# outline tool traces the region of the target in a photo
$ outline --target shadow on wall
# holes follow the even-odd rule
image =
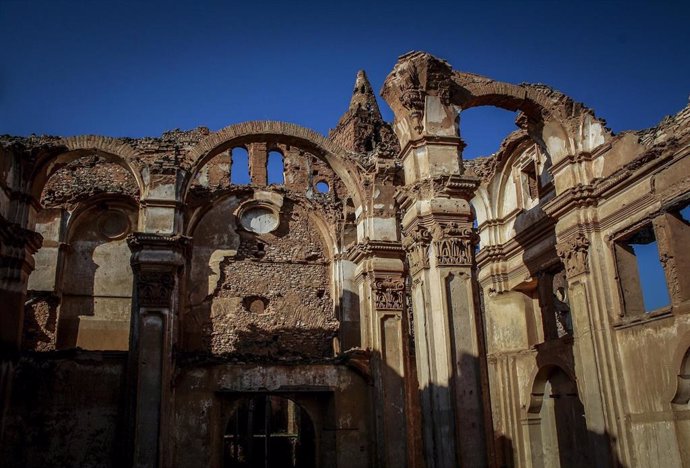
[[[422,406],[422,431],[425,459],[434,460],[431,466],[444,467],[458,466],[469,467],[494,466],[505,468],[525,465],[537,468],[559,468],[623,467],[622,463],[608,451],[610,437],[607,433],[599,434],[587,429],[584,408],[579,398],[575,382],[557,366],[545,366],[543,375],[538,377],[532,396],[532,405],[521,423],[524,430],[524,448],[504,434],[493,434],[493,444],[488,443],[481,432],[482,410],[471,386],[454,388],[450,385],[426,385],[419,389]],[[457,364],[460,373],[470,373],[478,371],[479,359],[463,352]],[[495,465],[482,457],[483,453],[491,452],[493,446]],[[606,452],[596,451],[595,447],[606,447]],[[532,458],[528,462],[524,457]]]
[[[523,433],[530,450],[525,452],[525,456],[531,456],[533,466],[538,468],[563,467],[623,466],[611,449],[613,442],[608,433],[598,433],[588,430],[586,412],[578,390],[578,379],[582,379],[575,362],[573,329],[567,282],[564,266],[556,252],[555,219],[548,217],[538,205],[519,214],[514,225],[515,239],[523,249],[523,262],[529,271],[531,280],[517,288],[520,292],[537,301],[537,310],[525,310],[529,346],[536,351],[537,374],[532,385],[529,405],[523,424]],[[514,466],[520,449],[513,446],[513,441],[502,435],[496,438],[496,451],[499,466]],[[515,402],[516,395],[507,396]]]

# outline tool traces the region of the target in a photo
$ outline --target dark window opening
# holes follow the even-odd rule
[[[678,213],[681,218],[684,221],[689,224],[690,224],[690,203],[684,207],[678,210]]]
[[[231,183],[238,185],[246,185],[251,183],[251,180],[249,166],[249,156],[247,150],[241,147],[232,148],[231,155]]]
[[[268,155],[267,164],[267,183],[270,185],[280,185],[284,183],[284,160],[283,156],[280,152],[276,151],[270,151]]]
[[[241,400],[228,422],[224,437],[224,468],[314,468],[316,461],[315,433],[313,424],[307,413],[291,400],[277,396],[262,395],[247,399]]]
[[[523,193],[528,200],[535,201],[539,199],[539,195],[540,183],[537,174],[536,164],[533,160],[528,165],[521,170],[521,181],[523,188]]]
[[[568,288],[565,270],[562,268],[558,270],[541,273],[538,277],[538,284],[539,302],[542,318],[542,324],[544,332],[544,338],[546,341],[572,335],[573,331],[572,319],[568,295]]]

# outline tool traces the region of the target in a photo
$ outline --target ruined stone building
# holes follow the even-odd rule
[[[205,128],[165,133],[158,138],[56,137],[2,137],[0,141],[0,345],[0,459],[3,467],[279,467],[398,468],[610,466],[641,467],[690,467],[690,196],[690,106],[651,129],[613,134],[590,109],[546,85],[514,85],[458,70],[427,53],[402,55],[383,85],[382,96],[396,115],[392,125],[383,120],[366,75],[358,74],[350,106],[327,137],[293,124],[268,121],[237,123],[214,133]],[[506,137],[497,154],[464,161],[461,112],[481,105],[517,111],[517,130]],[[646,310],[636,252],[654,243],[670,296],[668,307]]]

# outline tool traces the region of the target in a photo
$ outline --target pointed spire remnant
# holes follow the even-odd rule
[[[358,71],[354,89],[349,108],[350,111],[355,111],[358,109],[362,109],[373,113],[377,116],[380,116],[380,111],[371,85],[364,70]]]
[[[397,139],[390,125],[383,120],[373,89],[364,71],[360,70],[357,74],[352,96],[348,110],[341,116],[336,127],[329,132],[329,139],[342,148],[363,155],[370,155],[375,152],[380,157],[395,157],[400,151]]]

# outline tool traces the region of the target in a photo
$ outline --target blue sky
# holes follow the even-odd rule
[[[0,0],[0,134],[100,134],[112,136],[154,136],[173,128],[191,129],[202,124],[214,130],[245,120],[262,119],[291,121],[327,134],[347,108],[357,69],[365,69],[377,91],[399,55],[411,50],[425,50],[449,61],[456,68],[511,82],[545,82],[593,108],[616,131],[646,128],[687,105],[690,89],[690,1],[453,1],[366,1],[328,2],[210,1]],[[513,126],[513,114],[487,107],[464,112],[461,127],[468,157],[492,153]],[[388,107],[381,101],[384,118],[393,119]]]
[[[525,81],[547,83],[594,108],[615,131],[648,127],[685,106],[690,90],[690,2],[668,1],[555,2],[551,1],[449,2],[422,1],[272,2],[198,1],[0,0],[0,134],[99,134],[134,137],[155,135],[172,128],[188,129],[202,124],[215,130],[236,122],[254,119],[287,120],[327,133],[346,109],[357,69],[364,68],[377,91],[399,55],[411,50],[426,50],[449,61],[453,67],[516,83]],[[468,110],[463,117],[463,135],[468,143],[467,156],[492,153],[503,136],[513,129],[513,114],[488,108]],[[385,105],[381,105],[386,118],[393,118]]]

